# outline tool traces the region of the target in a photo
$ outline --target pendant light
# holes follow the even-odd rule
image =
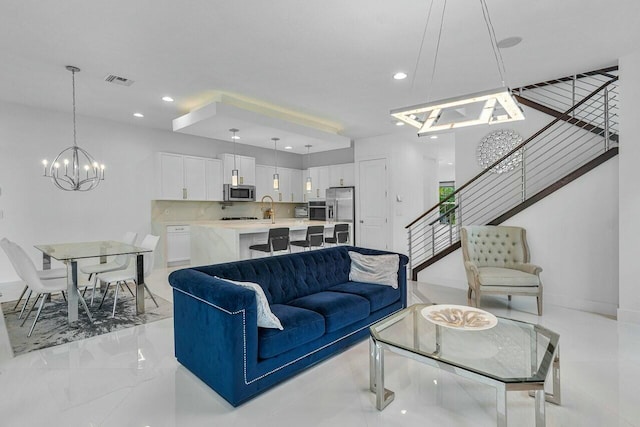
[[[273,189],[277,191],[278,189],[279,191],[279,175],[277,169],[277,142],[280,139],[275,137],[271,140],[275,142],[274,143],[275,165],[275,168],[273,176]]]
[[[66,66],[66,69],[72,73],[73,120],[73,146],[67,148],[60,152],[50,164],[46,159],[42,161],[44,168],[44,176],[52,179],[53,183],[60,189],[66,191],[88,191],[97,187],[104,178],[104,172],[105,168],[104,164],[99,164],[88,152],[77,145],[76,136],[76,110],[75,87],[75,74],[81,70],[77,67],[73,66]],[[60,160],[64,166],[64,175],[60,175]],[[84,170],[84,173],[81,172],[81,166]]]
[[[307,193],[311,193],[312,189],[312,179],[310,175],[311,174],[309,174],[306,179],[305,186],[305,190]],[[310,164],[310,148],[313,146],[308,144],[304,146],[307,148],[308,160],[307,169],[309,168]]]
[[[239,137],[235,134],[240,131],[236,128],[232,128],[228,130],[233,133],[232,138],[234,150],[234,166],[232,172],[231,181],[231,185],[232,187],[236,187],[238,186],[239,176],[238,170],[236,164],[236,142]]]

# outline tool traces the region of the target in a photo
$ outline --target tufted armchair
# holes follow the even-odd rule
[[[461,240],[464,263],[469,287],[468,292],[468,301],[472,306],[472,295],[475,291],[475,306],[479,308],[481,294],[507,294],[510,301],[512,295],[523,295],[536,296],[537,302],[538,315],[542,315],[542,284],[539,275],[543,268],[529,263],[530,256],[526,238],[526,230],[520,227],[502,226],[464,226],[461,231]]]

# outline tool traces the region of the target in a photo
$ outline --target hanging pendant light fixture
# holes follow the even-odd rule
[[[275,168],[273,176],[273,189],[275,190],[279,190],[279,175],[277,169],[277,142],[280,139],[275,137],[270,140],[274,141],[274,145],[275,163]]]
[[[523,112],[505,83],[506,68],[500,52],[485,0],[480,0],[482,11],[502,84],[500,88],[465,95],[392,110],[390,114],[396,119],[419,129],[418,136],[422,136],[430,132],[434,132],[481,124],[495,124],[525,119]],[[447,0],[444,0],[442,14],[436,47],[430,86],[429,90],[433,87],[444,18]],[[423,44],[431,12],[432,2],[429,11],[423,35]],[[464,117],[460,119],[460,111],[465,111]],[[420,54],[416,66],[417,71]]]
[[[305,190],[307,193],[311,193],[312,189],[312,179],[310,175],[311,174],[309,174],[306,179],[305,186]],[[308,160],[307,169],[309,168],[310,162],[310,148],[313,146],[308,144],[304,146],[307,148]]]
[[[231,138],[233,143],[234,151],[234,166],[232,171],[231,182],[231,186],[233,187],[237,187],[239,183],[239,175],[238,170],[236,164],[236,141],[240,138],[235,134],[240,131],[236,128],[232,128],[228,130],[233,133]]]
[[[75,83],[75,73],[80,72],[80,69],[74,66],[66,66],[66,69],[72,73],[73,122],[73,146],[67,148],[60,152],[50,164],[46,159],[42,161],[44,168],[44,172],[43,176],[50,178],[59,189],[66,191],[88,191],[97,187],[104,178],[105,165],[99,163],[85,150],[77,146]],[[64,167],[64,174],[61,175],[60,166],[61,161]]]

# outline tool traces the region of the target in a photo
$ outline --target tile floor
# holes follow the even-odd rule
[[[391,353],[386,353],[386,386],[396,392],[396,400],[381,413],[375,409],[373,394],[368,391],[368,343],[363,342],[263,394],[238,408],[233,408],[178,363],[173,356],[173,334],[172,319],[157,322],[12,358],[0,334],[0,426],[113,426],[152,427],[175,426],[397,426],[495,426],[495,391],[491,387],[468,381]],[[535,298],[516,297],[509,308],[505,299],[487,297],[482,307],[496,314],[541,324],[561,334],[562,406],[547,405],[547,426],[640,426],[640,326],[619,323],[604,316],[547,305],[541,319],[535,315]],[[410,283],[410,303],[428,300],[441,303],[465,303],[465,291],[421,283]],[[522,392],[511,392],[508,397],[509,426],[534,426],[534,400]],[[149,281],[153,291],[168,299],[172,297],[164,270],[158,270]],[[4,300],[11,298],[21,288],[3,285]]]

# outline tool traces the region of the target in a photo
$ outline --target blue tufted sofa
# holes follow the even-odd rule
[[[397,290],[389,286],[349,281],[350,261],[348,250],[373,255],[390,253],[345,245],[325,249],[179,270],[170,274],[169,281],[174,290],[175,353],[179,362],[201,379],[231,404],[237,406],[261,393],[270,387],[350,346],[368,336],[368,327],[373,323],[401,309],[406,307],[406,265],[409,258],[400,254]],[[258,327],[255,291],[218,279],[218,277],[238,281],[248,281],[260,284],[264,290],[272,311],[282,323],[283,330]]]

